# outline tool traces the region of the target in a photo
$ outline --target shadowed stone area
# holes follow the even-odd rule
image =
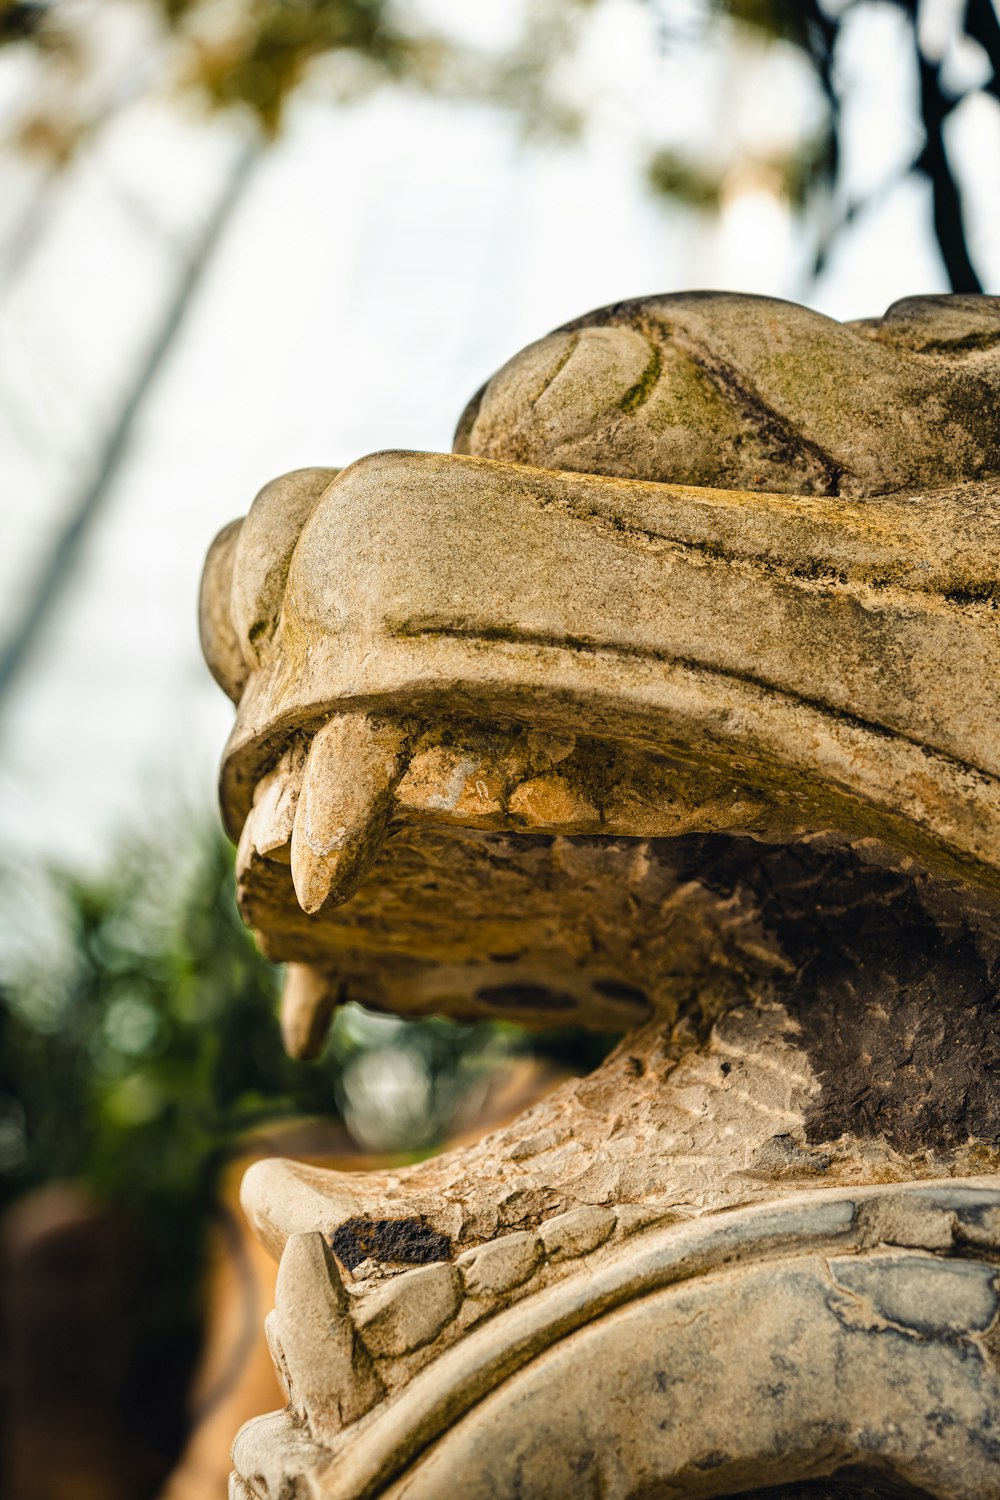
[[[743,1492],[753,1496],[753,1500],[928,1500],[928,1492],[899,1485],[873,1474],[867,1476],[857,1473],[850,1475],[845,1473],[831,1479]],[[735,1495],[722,1497],[722,1500],[737,1500]]]
[[[790,965],[790,974],[776,983],[775,993],[800,1028],[801,1043],[821,1087],[806,1111],[807,1137],[814,1142],[833,1141],[845,1133],[884,1139],[903,1152],[929,1148],[949,1149],[971,1139],[994,1143],[1000,1126],[1000,951],[993,922],[964,907],[960,892],[944,889],[908,870],[864,865],[848,849],[820,851],[807,845],[765,846],[747,841],[710,836],[682,839],[678,879],[695,881],[725,899],[744,900]]]

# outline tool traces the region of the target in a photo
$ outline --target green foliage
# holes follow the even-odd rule
[[[59,877],[57,929],[28,963],[14,964],[0,995],[0,1208],[30,1188],[69,1178],[86,1185],[92,1198],[111,1214],[123,1252],[121,1352],[128,1373],[122,1398],[130,1408],[126,1426],[139,1444],[172,1451],[180,1437],[185,1387],[199,1342],[201,1264],[207,1229],[215,1213],[218,1171],[246,1123],[266,1111],[331,1107],[329,1080],[283,1057],[275,1015],[275,977],[235,915],[230,853],[216,834],[181,863],[158,853],[152,841],[122,854],[106,878]],[[8,879],[7,909],[16,906]]]
[[[795,211],[802,211],[817,188],[830,183],[832,168],[832,142],[828,131],[822,131],[803,141],[787,156],[769,160],[743,160],[739,165],[743,180],[756,179],[781,195]],[[667,148],[653,154],[647,165],[647,181],[652,191],[689,209],[705,214],[714,214],[720,211],[726,187],[725,175],[700,166],[689,158]]]
[[[33,1185],[58,1178],[83,1178],[102,1200],[173,1236],[179,1223],[199,1221],[212,1208],[219,1166],[255,1125],[280,1117],[339,1116],[341,1104],[359,1136],[385,1150],[427,1151],[440,1141],[476,1086],[523,1043],[515,1027],[462,1027],[437,1019],[416,1023],[369,1015],[351,1006],[339,1014],[323,1057],[317,1064],[292,1061],[284,1054],[277,1019],[277,971],[262,958],[236,913],[231,851],[219,834],[203,838],[193,859],[180,867],[148,845],[122,855],[107,878],[59,877],[63,940],[8,981],[0,998],[0,1203]],[[393,1125],[393,1070],[408,1083],[403,1117]]]
[[[564,1031],[530,1042],[512,1026],[462,1027],[437,1019],[411,1023],[348,1006],[338,1013],[324,1057],[313,1063],[291,1062],[284,1053],[277,1018],[278,972],[262,958],[236,912],[231,850],[219,831],[196,838],[177,817],[181,844],[153,837],[120,853],[105,877],[54,876],[59,912],[54,931],[43,938],[36,900],[9,875],[3,895],[8,913],[20,914],[22,948],[32,952],[31,962],[16,959],[8,925],[8,977],[0,989],[0,1210],[33,1187],[68,1178],[83,1185],[112,1219],[122,1254],[123,1431],[168,1464],[182,1437],[184,1395],[199,1343],[201,1268],[207,1228],[219,1214],[219,1173],[227,1158],[251,1147],[254,1127],[281,1117],[343,1118],[363,1146],[411,1158],[436,1146],[457,1124],[470,1125],[498,1067],[529,1046],[571,1065],[595,1065],[609,1041]]]
[[[220,1166],[257,1125],[283,1117],[341,1118],[365,1147],[412,1156],[436,1148],[460,1118],[474,1114],[489,1079],[520,1050],[543,1050],[571,1065],[599,1060],[609,1040],[582,1043],[576,1032],[530,1040],[511,1025],[462,1026],[435,1018],[417,1022],[372,1015],[350,1005],[338,1013],[323,1057],[314,1063],[292,1061],[283,1050],[277,1018],[278,973],[260,954],[236,912],[231,850],[219,832],[196,839],[194,856],[163,855],[152,840],[121,853],[107,877],[58,876],[61,935],[29,964],[19,963],[0,992],[0,1205],[32,1186],[58,1179],[83,1179],[101,1201],[173,1242],[190,1229],[192,1250],[213,1207]]]
[[[689,159],[665,147],[654,154],[647,165],[647,179],[650,187],[657,195],[672,199],[684,206],[700,212],[717,212],[720,206],[723,184],[719,176],[697,166]]]
[[[186,4],[169,6],[167,17],[183,40],[188,32],[196,38],[190,55],[194,79],[217,107],[241,103],[254,112],[268,131],[277,129],[286,105],[315,59],[337,53],[350,53],[373,68],[376,76],[401,77],[416,69],[422,48],[393,24],[390,0],[253,0],[234,11],[229,27],[205,40],[198,37],[197,23],[207,6],[188,0]]]
[[[711,0],[711,8],[719,15],[763,33],[767,38],[790,41],[804,48],[808,47],[805,8],[793,0]]]
[[[782,190],[789,203],[798,210],[804,209],[814,191],[832,181],[835,168],[834,141],[829,130],[824,130],[801,142],[798,148],[782,163]]]
[[[248,114],[268,138],[276,135],[297,92],[307,81],[320,79],[318,91],[337,102],[353,99],[382,83],[409,83],[446,97],[470,99],[503,107],[528,131],[568,134],[580,128],[579,112],[567,106],[551,82],[557,62],[573,52],[581,22],[597,0],[535,0],[509,46],[477,50],[432,29],[397,0],[165,0],[134,0],[135,17],[144,19],[155,87],[195,96],[212,109]],[[32,50],[38,65],[39,97],[22,118],[6,122],[11,138],[24,149],[62,165],[135,93],[123,84],[98,83],[93,12],[65,0],[0,0],[0,48],[18,45]]]
[[[477,1113],[488,1085],[526,1042],[516,1028],[499,1024],[466,1028],[436,1017],[416,1022],[369,1013],[351,1004],[336,1015],[326,1054],[333,1066],[334,1092],[351,1136],[365,1149],[411,1159],[420,1157],[441,1144],[449,1132]]]
[[[227,1144],[267,1098],[277,1107],[319,1103],[315,1075],[283,1060],[274,1017],[275,978],[240,925],[232,902],[230,861],[220,839],[205,843],[193,867],[182,879],[150,848],[134,848],[106,878],[58,877],[65,961],[52,966],[49,954],[8,981],[0,1016],[0,1091],[6,1096],[7,1148],[0,1163],[0,1193],[8,1197],[28,1186],[58,1177],[83,1177],[107,1201],[125,1205],[139,1218],[172,1219],[183,1204],[187,1217],[211,1196],[215,1168]]]

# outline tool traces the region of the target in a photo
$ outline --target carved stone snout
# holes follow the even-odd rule
[[[305,469],[269,485],[209,554],[202,597],[203,640],[212,669],[238,707],[220,782],[223,816],[236,840],[240,906],[270,957],[288,962],[283,1035],[298,1056],[318,1050],[334,1006],[350,999],[390,1011],[613,1029],[625,1037],[593,1076],[569,1081],[487,1140],[398,1170],[340,1175],[288,1162],[258,1164],[243,1185],[247,1216],[282,1265],[270,1336],[290,1404],[237,1439],[238,1500],[566,1496],[725,1496],[829,1480],[845,1496],[1000,1497],[998,1287],[1000,1272],[1000,575],[1000,301],[986,298],[913,299],[870,321],[846,326],[768,299],[692,294],[604,308],[540,341],[506,365],[468,407],[451,454],[379,453],[338,471]]]

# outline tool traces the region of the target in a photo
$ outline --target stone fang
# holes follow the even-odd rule
[[[308,754],[292,832],[291,871],[296,897],[303,911],[311,916],[326,907],[340,905],[353,895],[375,857],[383,839],[391,807],[391,795],[402,769],[402,756],[406,735],[396,725],[378,724],[360,714],[333,715],[315,734]]]
[[[348,1298],[333,1255],[319,1231],[292,1236],[286,1245],[278,1270],[275,1297],[274,1338],[280,1343],[295,1411],[320,1441],[330,1441],[345,1425],[357,1419],[383,1394],[367,1352],[358,1340]]]
[[[335,977],[311,965],[291,963],[287,966],[281,1002],[281,1033],[289,1057],[304,1060],[315,1058],[322,1049],[337,1002],[338,988]]]

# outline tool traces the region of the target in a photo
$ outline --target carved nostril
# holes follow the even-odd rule
[[[227,525],[215,538],[209,550],[202,576],[199,601],[199,628],[203,653],[213,676],[234,703],[239,703],[248,677],[248,669],[231,614],[233,574],[236,547],[243,524],[242,520],[235,520]]]

